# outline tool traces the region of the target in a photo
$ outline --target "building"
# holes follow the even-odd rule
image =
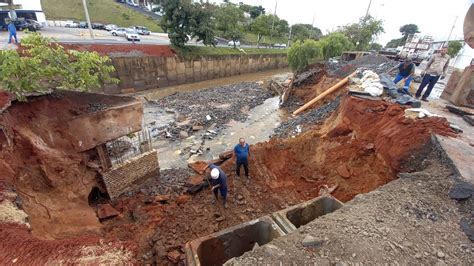
[[[33,19],[46,26],[46,18],[44,13],[42,9],[41,2],[40,0],[9,0],[11,1],[4,0],[0,0],[0,26],[5,24],[6,19],[14,19],[18,18],[29,19]],[[10,9],[9,2],[11,2],[12,12]]]

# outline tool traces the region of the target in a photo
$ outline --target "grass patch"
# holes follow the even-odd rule
[[[93,23],[114,24],[122,27],[139,26],[145,26],[154,32],[164,32],[159,26],[157,20],[135,11],[111,0],[88,0],[88,6],[92,24]],[[48,20],[70,20],[85,21],[85,17],[82,0],[41,0],[43,10]]]
[[[223,47],[201,46],[187,46],[183,48],[177,48],[173,47],[173,48],[177,54],[185,58],[190,58],[199,56],[216,55],[240,55],[245,54],[249,55],[256,54],[287,54],[288,49],[269,49],[263,48],[259,49],[255,48],[242,48],[241,50],[232,48]],[[245,53],[241,51],[242,49]]]
[[[276,37],[264,36],[261,41],[262,44],[272,44],[280,43],[287,44],[288,40],[287,37]],[[252,33],[246,32],[248,33],[245,33],[243,38],[242,41],[246,43],[255,44],[257,43],[257,35]]]

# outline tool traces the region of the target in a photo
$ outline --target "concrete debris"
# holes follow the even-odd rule
[[[470,184],[465,182],[459,181],[457,181],[452,187],[449,192],[449,197],[456,200],[465,200],[469,198],[473,195],[474,195],[474,187]]]
[[[98,218],[102,220],[105,219],[113,217],[118,216],[120,213],[109,204],[101,204],[99,207],[98,211],[97,209],[97,214]]]
[[[171,251],[167,253],[167,257],[172,263],[177,264],[180,262],[181,253],[179,251],[175,250]]]
[[[183,139],[189,137],[189,134],[185,131],[181,131],[179,132],[180,138],[182,138]]]
[[[285,256],[285,252],[283,250],[276,246],[272,244],[267,244],[263,246],[264,250],[264,251],[268,256],[272,257],[277,258]]]
[[[158,195],[154,197],[154,200],[157,202],[163,203],[167,203],[170,199],[172,197],[168,194],[164,195]]]

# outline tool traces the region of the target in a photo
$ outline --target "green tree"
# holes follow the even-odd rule
[[[239,4],[239,8],[245,12],[249,13],[250,17],[253,19],[263,14],[265,14],[265,7],[264,9],[261,5],[257,6],[254,6],[242,3],[241,1]]]
[[[283,36],[287,36],[289,32],[290,28],[289,27],[288,21],[287,21],[283,19],[279,19],[277,16],[276,18],[274,28],[275,33],[274,34],[281,37]]]
[[[233,40],[235,48],[235,42],[242,38],[244,29],[243,25],[245,21],[244,11],[240,8],[232,4],[223,4],[217,11],[215,15],[215,20],[217,28],[222,34],[222,37]]]
[[[370,50],[377,51],[377,52],[381,50],[383,46],[381,44],[377,43],[372,43],[370,47]]]
[[[342,27],[340,30],[343,33],[348,37],[355,46],[356,50],[366,51],[370,49],[370,45],[373,41],[379,34],[384,32],[383,24],[383,20],[378,20],[369,15],[365,17],[361,17],[358,23],[353,23]]]
[[[308,39],[312,39],[317,40],[321,38],[322,34],[321,30],[319,28],[315,27],[314,27],[310,24],[295,24],[291,26],[291,39],[295,41],[298,40],[302,41]]]
[[[418,26],[415,24],[407,24],[402,26],[401,26],[399,30],[402,34],[403,35],[402,37],[397,39],[393,39],[387,43],[388,44],[384,47],[391,48],[395,48],[399,46],[405,45],[407,39],[410,34],[420,33]]]
[[[200,3],[194,3],[189,0],[161,0],[164,14],[162,18],[161,17],[160,25],[165,32],[168,33],[168,36],[172,45],[183,48],[190,38],[197,38],[198,41],[202,41],[206,45],[214,45],[214,26],[211,17],[211,10],[208,5]]]
[[[405,43],[404,40],[406,41],[407,40],[403,38],[405,37],[400,37],[402,38],[394,39],[390,40],[386,45],[385,47],[388,48],[397,48],[399,46],[404,44]]]
[[[343,51],[353,50],[354,46],[350,40],[343,34],[339,32],[334,32],[329,34],[320,40],[319,42],[322,49],[322,53],[324,57],[326,60],[332,57],[339,56],[341,55]]]
[[[312,40],[305,40],[304,42],[296,41],[290,48],[288,52],[288,60],[290,68],[298,72],[303,70],[314,60],[321,57],[322,51],[320,44],[316,41]]]
[[[448,53],[451,57],[455,57],[458,54],[462,47],[462,43],[459,41],[449,41],[448,46]]]
[[[272,32],[273,15],[261,15],[256,18],[250,25],[251,32],[257,35],[257,47],[259,47],[260,43],[260,42],[264,36],[270,36]]]
[[[22,39],[22,50],[6,50],[0,51],[0,67],[2,74],[0,77],[0,89],[8,91],[16,95],[19,100],[26,100],[26,95],[33,92],[38,93],[44,93],[52,89],[57,89],[81,91],[87,91],[91,89],[100,87],[103,83],[117,83],[118,81],[110,76],[115,70],[107,56],[101,56],[95,52],[66,51],[62,46],[51,42],[51,39],[44,37],[37,33],[33,33]]]

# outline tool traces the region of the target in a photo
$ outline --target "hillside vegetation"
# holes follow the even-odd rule
[[[89,13],[91,18],[92,23],[114,24],[125,27],[134,26],[145,26],[154,32],[162,32],[162,30],[159,26],[156,20],[138,12],[121,4],[117,3],[113,0],[88,0]],[[85,21],[85,16],[82,4],[82,0],[41,0],[42,7],[48,20],[70,20]]]

